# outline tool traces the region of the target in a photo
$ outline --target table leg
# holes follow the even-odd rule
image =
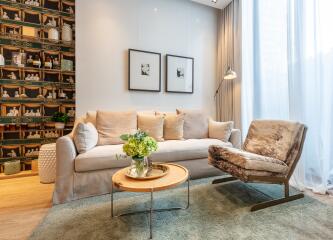
[[[113,196],[113,182],[111,182],[111,218],[115,217],[114,216],[113,205],[113,199],[114,201]]]
[[[152,223],[153,207],[153,189],[151,189],[150,209],[150,222],[149,220],[150,228],[150,239],[152,239]]]

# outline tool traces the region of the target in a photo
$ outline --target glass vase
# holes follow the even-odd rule
[[[139,158],[134,158],[132,157],[131,165],[130,168],[129,173],[132,177],[139,178],[146,177],[149,169],[148,159],[147,157]]]

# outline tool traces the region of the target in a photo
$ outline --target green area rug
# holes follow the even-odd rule
[[[282,197],[282,187],[275,185],[253,184],[246,184],[239,182],[230,183],[225,185],[211,185],[212,178],[207,179],[191,181],[191,204],[188,210],[155,213],[153,220],[153,238],[164,240],[170,239],[174,240],[181,239],[187,240],[246,239],[260,240],[277,239],[333,239],[333,208],[309,197],[255,212],[249,212],[249,206],[270,199],[269,196]],[[142,214],[110,219],[110,195],[104,195],[80,200],[65,204],[54,206],[48,213],[44,220],[35,230],[30,238],[32,240],[77,240],[127,239],[140,240],[149,238],[149,222],[148,215]],[[120,211],[137,210],[149,207],[150,194],[123,193],[115,193],[115,210]],[[160,208],[170,207],[186,203],[186,186],[155,193],[155,207]]]

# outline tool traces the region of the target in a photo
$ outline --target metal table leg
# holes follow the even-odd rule
[[[152,239],[152,223],[153,207],[153,189],[151,189],[151,193],[150,206],[150,214],[149,212],[150,218],[150,222],[149,220],[150,228],[150,239]]]
[[[116,215],[114,213],[114,202],[113,204],[114,198],[114,190],[113,181],[111,184],[111,218],[132,215],[147,213],[149,214],[149,221],[150,235],[150,239],[152,239],[152,223],[153,213],[156,212],[160,212],[178,210],[185,210],[189,208],[190,204],[190,177],[188,177],[187,182],[187,203],[185,207],[176,207],[161,209],[154,209],[153,189],[151,189],[150,194],[150,208],[145,210],[123,213]]]

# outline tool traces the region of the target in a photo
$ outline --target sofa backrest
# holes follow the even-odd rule
[[[285,162],[289,167],[293,162],[298,154],[297,154],[300,149],[300,143],[302,140],[303,134],[305,127],[304,125],[298,122],[287,121],[277,120],[254,120],[251,124],[243,147],[246,151],[269,157],[275,158]]]

